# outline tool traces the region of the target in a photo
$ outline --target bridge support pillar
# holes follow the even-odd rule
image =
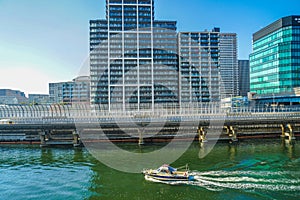
[[[49,140],[49,136],[47,132],[48,131],[43,131],[39,133],[40,137],[40,143],[41,141],[40,146],[41,147],[46,147],[47,145],[47,141]]]
[[[73,146],[75,147],[79,147],[81,145],[81,141],[79,133],[79,131],[75,131],[77,130],[73,131]]]
[[[144,129],[143,131],[139,129],[138,130],[139,137],[138,144],[140,145],[144,145],[144,141],[143,137]]]
[[[237,136],[237,132],[234,128],[233,126],[225,126],[224,128],[226,129],[226,133],[229,137],[231,141],[232,142],[236,142],[238,141]]]
[[[291,124],[281,124],[282,134],[282,138],[284,138],[288,140],[289,141],[295,140],[296,139],[294,135],[293,128]]]
[[[204,128],[205,127],[198,127],[198,130],[197,130],[199,138],[199,143],[202,143],[207,142],[206,135],[207,134]]]

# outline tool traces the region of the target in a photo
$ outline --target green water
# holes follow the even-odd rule
[[[0,146],[0,199],[23,199],[97,199],[162,199],[166,200],[197,199],[203,199],[207,200],[214,199],[242,200],[253,199],[300,199],[300,142],[290,145],[279,140],[263,141],[243,141],[236,145],[222,144],[217,144],[210,154],[203,159],[199,159],[199,151],[205,150],[195,142],[184,155],[172,165],[176,167],[189,163],[190,168],[197,177],[197,181],[176,185],[149,182],[145,180],[142,174],[127,174],[108,168],[92,157],[86,149],[65,149],[59,148],[41,149],[37,146],[26,146],[4,145]],[[125,144],[121,147],[129,150],[138,149],[136,144]],[[144,146],[145,151],[154,149],[158,146]]]

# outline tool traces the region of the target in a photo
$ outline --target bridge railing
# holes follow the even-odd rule
[[[129,110],[125,111],[121,109],[108,111],[109,110],[104,110],[99,106],[91,106],[86,104],[64,105],[37,105],[33,106],[21,105],[15,105],[11,106],[7,105],[0,105],[0,119],[13,119],[21,123],[41,122],[46,123],[54,121],[61,122],[69,122],[73,120],[88,119],[93,120],[101,118],[105,119],[118,117],[121,118],[161,118],[176,117],[204,119],[208,119],[218,115],[225,116],[230,119],[238,118],[249,119],[255,117],[273,117],[282,118],[300,116],[300,106],[269,107],[249,107],[227,108],[222,108],[218,103],[207,103],[205,104],[186,104],[179,108],[177,104],[159,105],[153,110],[151,109],[137,110]]]

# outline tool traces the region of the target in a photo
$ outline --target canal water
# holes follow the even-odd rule
[[[175,162],[173,166],[182,166],[188,163],[191,171],[196,177],[197,181],[189,182],[183,182],[179,184],[157,183],[145,180],[142,174],[129,174],[110,169],[92,157],[86,149],[50,148],[42,149],[38,146],[0,145],[0,200],[17,199],[23,200],[44,199],[63,200],[72,199],[107,199],[111,200],[118,199],[147,199],[179,200],[184,199],[224,200],[281,199],[300,199],[300,143],[288,144],[280,140],[269,140],[253,141],[243,141],[237,144],[227,144],[223,143],[217,144],[211,152],[204,158],[199,158],[199,152],[206,150],[197,143],[192,144],[188,151]],[[130,151],[140,148],[135,144],[123,144],[122,148]],[[156,145],[141,147],[147,150],[156,149]]]

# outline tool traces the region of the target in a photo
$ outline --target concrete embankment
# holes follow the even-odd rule
[[[179,125],[167,126],[164,127],[160,130],[156,127],[141,130],[136,128],[129,127],[125,131],[115,127],[112,128],[106,127],[102,129],[96,128],[78,129],[74,126],[63,126],[36,128],[37,129],[27,127],[17,126],[13,129],[13,125],[7,128],[0,127],[0,144],[39,144],[44,146],[61,145],[65,146],[70,145],[76,146],[81,144],[81,139],[87,142],[106,142],[110,141],[117,142],[148,143],[165,142],[169,142],[173,140],[179,141],[194,140],[202,142],[205,140],[232,141],[247,139],[256,139],[290,137],[291,139],[295,139],[295,137],[300,137],[300,124],[265,124],[251,125],[242,125],[215,127],[211,128],[207,126],[199,127],[191,126],[179,127]]]

